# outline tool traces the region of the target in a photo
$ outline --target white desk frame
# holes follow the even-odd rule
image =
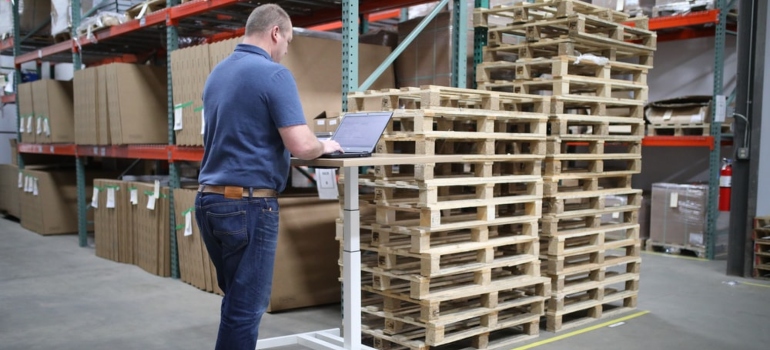
[[[299,166],[330,167],[342,168],[344,177],[344,192],[343,215],[344,222],[343,235],[343,317],[344,337],[340,337],[340,329],[333,329],[259,340],[256,349],[268,349],[293,345],[299,345],[318,350],[376,350],[361,344],[361,278],[360,221],[358,179],[359,167],[364,166],[401,165],[433,163],[460,162],[465,158],[459,155],[444,155],[438,156],[387,154],[375,154],[371,157],[360,158],[301,160],[292,158],[292,165]]]

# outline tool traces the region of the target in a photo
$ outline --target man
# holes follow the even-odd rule
[[[311,159],[340,150],[340,145],[333,141],[319,141],[306,124],[294,79],[288,69],[279,64],[292,40],[292,24],[286,12],[273,3],[256,7],[247,20],[244,39],[230,56],[214,68],[205,84],[203,96],[205,119],[204,152],[199,179],[201,185],[197,194],[195,215],[204,241],[217,273],[217,281],[224,294],[221,309],[221,319],[216,349],[255,349],[260,321],[269,303],[278,229],[279,208],[276,195],[285,188],[290,166],[289,151],[298,158]]]

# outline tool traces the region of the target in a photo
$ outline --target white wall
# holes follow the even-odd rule
[[[764,82],[762,107],[762,117],[761,130],[760,149],[759,154],[750,155],[753,157],[758,157],[759,161],[757,191],[756,216],[766,216],[770,215],[770,178],[767,176],[770,175],[770,118],[766,117],[770,114],[770,103],[764,104],[765,101],[770,101],[770,65],[766,60],[764,71]],[[766,54],[770,53],[770,36],[766,36],[765,50]]]

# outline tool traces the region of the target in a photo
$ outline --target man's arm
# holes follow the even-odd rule
[[[279,131],[285,146],[294,156],[301,159],[308,160],[317,158],[323,154],[330,153],[337,151],[341,151],[340,145],[335,141],[319,141],[315,135],[306,124],[302,124],[279,128]]]

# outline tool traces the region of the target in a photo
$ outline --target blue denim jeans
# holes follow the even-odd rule
[[[261,318],[268,306],[271,292],[279,219],[279,206],[276,198],[257,198],[227,199],[223,195],[211,193],[197,193],[195,215],[203,239],[217,273],[217,283],[224,293],[221,308],[221,318],[216,347],[224,350],[255,349],[258,336],[258,330]]]

